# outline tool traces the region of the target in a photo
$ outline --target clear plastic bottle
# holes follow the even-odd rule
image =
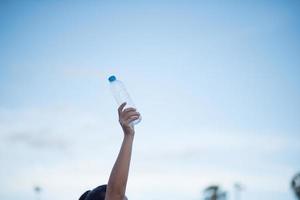
[[[128,107],[135,108],[136,108],[128,92],[127,91],[125,86],[122,81],[118,80],[117,79],[114,75],[113,75],[108,78],[110,84],[110,88],[113,95],[119,107],[122,103],[126,102],[126,104],[125,108],[130,108]],[[138,124],[141,120],[141,115],[137,120],[133,121],[134,126],[135,125]]]

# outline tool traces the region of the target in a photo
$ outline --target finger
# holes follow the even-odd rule
[[[131,116],[130,118],[126,120],[126,123],[129,124],[134,121],[138,119],[140,117],[138,116]]]
[[[141,114],[135,111],[132,111],[127,113],[123,116],[121,117],[125,120],[129,120],[128,119],[133,116],[138,116],[139,118],[140,115]]]
[[[125,108],[123,111],[123,112],[136,111],[136,108],[128,107],[130,108]]]
[[[125,123],[129,123],[136,120],[140,118],[140,116],[134,115],[136,116],[132,116],[125,120]]]
[[[124,112],[122,113],[122,117],[127,118],[127,117],[132,115],[139,114],[137,111],[127,111],[129,112]]]
[[[123,103],[119,106],[118,111],[119,115],[121,115],[123,109],[126,105],[126,102]]]

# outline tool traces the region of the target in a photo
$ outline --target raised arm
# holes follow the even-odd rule
[[[133,108],[128,108],[124,109],[126,103],[123,103],[118,109],[119,121],[124,133],[124,136],[121,148],[110,175],[107,187],[106,193],[105,200],[123,200],[125,197],[126,188],[129,170],[132,150],[132,146],[134,138],[135,131],[133,125],[130,123],[137,119],[138,119],[140,114]]]

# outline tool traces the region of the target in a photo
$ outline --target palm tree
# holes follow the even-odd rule
[[[292,180],[291,183],[292,188],[297,198],[300,200],[300,173],[299,173],[295,175]]]
[[[204,191],[204,200],[226,200],[226,192],[221,190],[219,186],[215,185],[214,185],[207,187]]]

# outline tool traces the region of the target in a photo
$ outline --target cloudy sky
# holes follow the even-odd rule
[[[28,200],[37,199],[33,189],[36,185],[42,187],[41,200],[55,199],[59,200],[76,199],[85,191],[106,182],[122,141],[122,133],[117,120],[116,104],[109,90],[107,78],[113,73],[125,83],[144,119],[137,127],[131,169],[127,191],[129,199],[160,200],[168,199],[181,200],[201,200],[203,189],[212,184],[218,184],[228,193],[228,200],[235,200],[234,183],[241,183],[244,188],[240,195],[242,200],[294,200],[289,184],[294,174],[300,171],[300,89],[300,39],[300,1],[165,1],[62,1],[51,0],[47,1],[0,1],[0,190],[0,199],[11,200]]]

